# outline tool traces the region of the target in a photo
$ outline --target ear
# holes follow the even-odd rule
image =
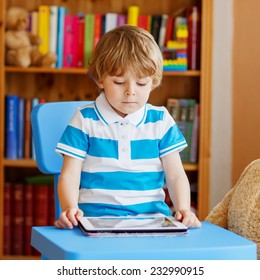
[[[104,89],[103,81],[101,80],[96,82],[98,86],[100,89]]]

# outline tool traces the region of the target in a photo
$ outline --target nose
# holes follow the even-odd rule
[[[131,83],[127,84],[127,85],[125,89],[125,94],[126,96],[130,96],[135,95],[135,89],[133,84]]]

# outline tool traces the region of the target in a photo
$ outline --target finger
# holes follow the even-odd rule
[[[54,224],[56,227],[61,229],[64,228],[70,229],[73,228],[72,224],[70,223],[69,225],[65,223],[64,223],[59,219],[60,220],[56,220],[54,223]]]

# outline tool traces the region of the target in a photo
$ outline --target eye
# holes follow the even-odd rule
[[[137,85],[143,87],[147,85],[147,83],[139,83],[141,82],[137,83]]]
[[[114,84],[119,85],[123,85],[124,83],[125,82],[118,81],[114,81]]]

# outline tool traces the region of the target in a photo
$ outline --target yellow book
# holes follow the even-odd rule
[[[128,9],[127,24],[130,25],[137,26],[138,24],[139,8],[138,6],[130,6]]]
[[[42,54],[46,54],[49,50],[49,31],[50,15],[50,11],[49,6],[45,5],[41,5],[40,7],[39,5],[38,22],[38,35],[42,41],[42,42],[39,46],[39,50]]]

